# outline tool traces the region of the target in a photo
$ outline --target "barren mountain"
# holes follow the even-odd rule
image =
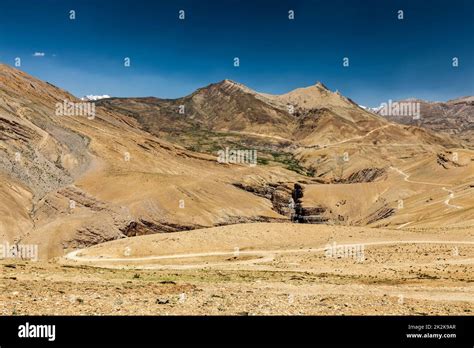
[[[472,190],[474,161],[472,151],[461,148],[456,139],[416,127],[395,124],[362,109],[348,99],[318,84],[279,96],[258,93],[240,84],[226,80],[200,89],[188,96],[174,100],[151,98],[115,98],[99,100],[93,104],[76,98],[65,91],[5,65],[0,65],[0,235],[6,241],[40,244],[40,257],[45,259],[60,255],[67,251],[125,237],[249,222],[297,222],[397,227],[410,226],[470,226],[473,218]],[[219,163],[216,151],[226,149],[250,149],[258,152],[257,165]],[[95,108],[92,115],[58,112],[67,103]],[[401,210],[399,200],[406,202]]]
[[[474,96],[459,98],[445,102],[430,102],[418,99],[411,99],[398,101],[399,103],[408,102],[415,102],[420,104],[420,116],[418,120],[412,117],[402,116],[385,116],[390,121],[408,125],[414,125],[435,131],[455,135],[472,145],[474,137]]]
[[[276,192],[282,191],[282,199],[291,195],[291,183],[299,180],[297,174],[276,167],[262,168],[218,163],[214,157],[198,154],[161,140],[139,128],[136,121],[120,113],[114,113],[97,106],[94,116],[57,114],[57,105],[65,102],[84,103],[69,93],[5,65],[0,65],[0,177],[1,211],[0,236],[8,241],[39,243],[44,258],[62,254],[63,249],[85,246],[132,235],[179,230],[247,221],[268,221],[289,219],[277,211],[278,199]],[[248,182],[267,187],[265,195],[255,195],[235,185]]]
[[[116,98],[101,100],[98,104],[117,112],[124,113],[136,119],[147,131],[196,151],[212,154],[226,146],[257,149],[261,165],[278,165],[295,171],[310,178],[314,177],[327,184],[301,184],[294,189],[293,196],[297,203],[296,214],[298,222],[391,225],[413,224],[418,219],[409,214],[411,205],[402,210],[397,208],[398,202],[414,195],[428,196],[424,199],[434,203],[425,208],[440,209],[445,199],[441,199],[446,191],[440,190],[439,185],[469,187],[465,193],[471,192],[468,183],[473,181],[472,152],[462,149],[461,140],[410,125],[406,126],[388,122],[385,118],[365,110],[339,93],[331,91],[321,83],[305,88],[300,88],[282,95],[271,95],[257,92],[239,83],[225,80],[200,89],[186,97],[173,100],[165,100],[154,98]],[[472,206],[467,203],[468,210],[448,211],[450,219],[441,218],[438,223],[447,225],[467,219],[471,222]],[[425,185],[410,181],[405,175],[424,176],[428,168],[433,175],[428,175]],[[250,191],[257,192],[263,188],[253,186],[241,185]],[[399,174],[405,168],[410,168],[411,174]],[[429,217],[427,213],[421,220],[421,224]],[[415,209],[424,210],[422,206],[416,205]],[[436,202],[431,196],[440,197]]]
[[[158,136],[196,151],[214,154],[224,146],[233,147],[237,146],[257,149],[262,163],[277,163],[301,173],[314,173],[316,162],[321,171],[316,175],[333,181],[336,177],[332,169],[335,157],[340,156],[347,150],[354,157],[353,170],[346,171],[344,179],[367,167],[367,159],[377,166],[385,166],[390,163],[382,157],[380,147],[411,146],[415,153],[426,153],[424,146],[437,147],[452,147],[459,146],[458,141],[414,127],[394,124],[375,114],[363,109],[337,92],[330,91],[321,83],[305,88],[301,88],[282,95],[271,95],[257,92],[239,83],[225,80],[200,89],[188,96],[179,99],[137,98],[115,98],[99,100],[97,104],[116,112],[123,113],[136,119],[144,129]]]
[[[179,99],[137,98],[111,98],[98,101],[98,105],[106,106],[131,115],[135,117],[149,130],[156,133],[198,129],[226,132],[231,131],[239,132],[246,131],[254,131],[264,134],[282,136],[288,134],[288,125],[293,120],[283,105],[271,105],[261,98],[259,94],[240,84],[228,80],[224,81],[199,89],[190,95]]]
[[[213,132],[233,133],[258,136],[308,145],[325,145],[324,141],[336,141],[363,135],[372,130],[389,124],[384,118],[367,111],[339,93],[331,91],[321,83],[304,88],[300,88],[282,95],[273,95],[257,92],[241,84],[228,80],[222,81],[199,89],[188,96],[176,99],[142,98],[111,98],[99,100],[96,104],[133,116],[150,132],[158,134],[203,130]],[[396,127],[386,134],[396,132],[397,139],[412,136],[413,131],[406,127]],[[419,139],[420,143],[428,141],[441,141],[433,134],[427,134],[424,139]]]

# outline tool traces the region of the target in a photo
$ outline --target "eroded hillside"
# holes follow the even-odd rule
[[[260,186],[279,185],[300,180],[296,173],[276,167],[266,168],[218,163],[214,157],[196,153],[157,138],[141,129],[133,118],[98,107],[93,118],[80,115],[57,115],[57,104],[66,100],[76,103],[82,102],[64,91],[2,64],[1,69],[2,88],[0,92],[1,144],[1,179],[0,186],[2,218],[0,229],[1,236],[11,242],[36,243],[40,245],[44,259],[60,254],[71,248],[82,247],[127,236],[253,221],[281,221],[289,218],[278,213],[270,200],[237,187],[235,183],[258,182]]]
[[[67,92],[10,67],[0,65],[0,213],[0,236],[7,241],[39,244],[41,257],[45,259],[61,255],[67,251],[126,237],[248,222],[302,222],[400,228],[415,226],[470,226],[473,219],[473,153],[454,138],[411,126],[393,124],[381,117],[360,108],[350,100],[320,84],[278,96],[262,94],[228,80],[202,88],[189,96],[175,100],[150,99],[105,99],[92,104],[84,102],[95,111],[89,115],[58,112],[58,105],[85,103]],[[217,153],[229,150],[247,149],[255,153],[255,163],[221,162]]]

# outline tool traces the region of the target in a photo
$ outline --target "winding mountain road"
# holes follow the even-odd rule
[[[444,204],[450,207],[458,209],[463,209],[463,207],[461,206],[453,205],[448,202],[453,198],[454,198],[454,192],[451,190],[444,188],[446,187],[441,188],[445,191],[447,191],[449,193],[448,197],[444,202]]]
[[[465,207],[450,204],[449,201],[454,198],[454,193],[452,190],[446,189],[447,184],[442,184],[430,182],[416,181],[409,180],[410,175],[406,173],[398,168],[391,166],[390,165],[390,169],[397,171],[398,173],[404,177],[404,181],[412,183],[428,185],[439,186],[443,186],[441,189],[448,192],[449,194],[447,199],[443,201],[444,204],[451,208],[462,209]],[[397,227],[401,229],[401,226]]]
[[[335,146],[353,141],[359,140],[369,136],[371,134],[382,129],[386,128],[390,126],[395,126],[392,124],[388,124],[380,127],[378,127],[370,131],[363,135],[358,136],[351,138],[336,142],[327,144],[307,145],[303,145],[299,144],[298,146],[304,148],[325,148]]]
[[[239,251],[236,255],[236,251],[219,251],[196,253],[189,253],[140,257],[106,258],[98,256],[90,257],[86,257],[79,255],[85,250],[81,249],[68,253],[63,259],[81,263],[93,263],[97,264],[110,262],[111,263],[120,262],[124,264],[135,262],[178,259],[195,258],[218,256],[227,256],[234,257],[243,255],[258,256],[255,258],[232,262],[232,265],[240,265],[249,264],[266,263],[274,261],[276,255],[282,254],[318,253],[326,250],[327,246],[322,247],[299,249],[254,250],[247,250]],[[462,241],[404,240],[402,241],[386,241],[362,243],[357,243],[365,246],[363,247],[372,246],[410,244],[445,244],[468,245],[474,245],[474,241]],[[221,266],[228,266],[229,262],[224,262],[210,263],[203,262],[199,263],[195,263],[171,265],[136,265],[132,268],[153,269],[191,269]],[[349,244],[338,244],[338,246],[351,245],[355,245],[354,242]],[[104,265],[105,268],[117,268],[117,266],[112,266]]]

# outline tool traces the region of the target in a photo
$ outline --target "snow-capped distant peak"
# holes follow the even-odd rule
[[[81,100],[88,101],[96,101],[102,99],[110,98],[110,96],[108,95],[86,95],[86,96],[81,98]]]
[[[361,108],[367,111],[376,113],[381,109],[380,105],[379,107],[368,107],[361,105],[357,105]]]

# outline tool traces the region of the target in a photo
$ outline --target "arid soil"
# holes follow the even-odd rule
[[[58,103],[83,103],[70,93],[9,66],[0,65],[0,244],[37,246],[39,261],[0,260],[0,314],[397,314],[470,314],[473,306],[474,150],[454,132],[443,132],[390,122],[320,83],[279,95],[267,95],[230,80],[213,83],[179,99],[139,98],[111,98],[97,102],[93,117],[57,112]],[[253,162],[218,160],[218,153],[228,148],[258,153]]]
[[[467,229],[392,230],[300,224],[245,224],[192,231],[137,237],[106,243],[47,262],[2,262],[0,305],[3,315],[21,314],[144,314],[148,315],[201,314],[265,315],[290,314],[350,315],[361,314],[411,314],[472,315],[472,305],[474,301],[474,230]],[[333,245],[363,245],[363,259],[343,254],[338,257],[328,257],[327,247]]]

